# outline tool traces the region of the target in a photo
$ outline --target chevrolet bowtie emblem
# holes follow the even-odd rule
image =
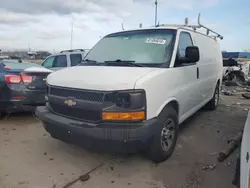
[[[76,105],[76,101],[73,101],[72,99],[68,99],[64,101],[64,105],[65,104],[69,106],[73,106]]]

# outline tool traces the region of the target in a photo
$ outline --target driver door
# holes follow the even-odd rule
[[[178,78],[177,77],[180,90],[178,98],[181,102],[180,111],[180,115],[184,120],[196,111],[198,106],[201,102],[200,90],[199,83],[199,71],[197,63],[191,63],[185,62],[186,52],[186,48],[190,46],[194,46],[194,44],[191,36],[189,32],[183,31],[181,31],[179,37],[178,46],[175,63],[174,66],[177,72]]]

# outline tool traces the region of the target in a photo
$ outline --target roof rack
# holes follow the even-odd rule
[[[200,23],[200,13],[198,16],[198,25],[188,25],[188,18],[185,18],[185,23],[184,25],[172,24],[163,24],[159,25],[159,24],[153,27],[171,26],[176,27],[187,27],[193,29],[195,31],[200,28],[206,29],[206,35],[211,37],[218,38],[222,40],[223,40],[223,36],[220,34],[205,26]],[[210,35],[208,34],[212,33],[215,35]]]
[[[69,50],[64,50],[59,53],[70,52],[74,52],[78,51],[85,52],[87,50],[83,49],[73,49]]]

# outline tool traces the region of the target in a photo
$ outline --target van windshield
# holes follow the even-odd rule
[[[120,61],[132,62],[139,65],[140,64],[144,66],[159,66],[165,63],[169,63],[171,59],[174,43],[175,35],[176,31],[169,29],[149,29],[147,30],[143,30],[127,31],[108,35],[99,41],[91,50],[85,58],[87,60],[93,62],[103,63],[108,62],[122,62]]]

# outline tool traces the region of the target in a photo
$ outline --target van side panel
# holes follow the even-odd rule
[[[222,55],[219,43],[216,40],[200,34],[197,34],[193,32],[191,32],[192,37],[194,40],[195,45],[199,47],[200,55],[200,60],[197,64],[199,69],[200,79],[200,89],[203,100],[204,101],[213,97],[214,91],[218,80],[222,80],[223,70],[223,62]]]
[[[191,66],[177,67],[173,67],[174,65],[179,38],[180,31],[178,31],[172,60],[170,64],[170,68],[164,69],[164,68],[151,72],[137,80],[135,85],[135,89],[145,89],[147,97],[147,118],[150,119],[158,116],[164,107],[172,100],[176,100],[179,105],[179,122],[181,123],[207,103],[212,97],[218,79],[222,79],[222,57],[219,44],[213,39],[203,35],[191,31],[187,31],[191,34],[194,44],[200,48],[201,58],[197,65],[200,70],[200,79],[197,79],[197,70]]]
[[[195,89],[194,86],[195,86],[194,82],[187,82],[188,79],[196,79],[196,70],[193,71],[193,74],[186,74],[186,70],[183,66],[179,68],[174,68],[160,69],[156,71],[151,72],[141,78],[136,82],[135,89],[143,89],[146,91],[147,103],[147,118],[150,119],[158,116],[163,108],[172,100],[176,100],[179,105],[179,118],[185,113],[190,106],[186,106],[187,102],[192,102],[192,93]]]
[[[186,101],[191,101],[190,98],[191,94],[189,88],[192,88],[193,82],[186,82],[185,76],[190,78],[188,79],[193,79],[196,77],[196,73],[194,70],[193,74],[187,74],[184,67],[177,68],[173,68],[176,56],[179,40],[179,35],[181,31],[177,31],[176,39],[172,57],[170,64],[170,68],[162,68],[155,71],[149,73],[137,80],[135,84],[135,89],[143,89],[146,91],[147,103],[147,120],[158,116],[166,105],[173,100],[178,101],[179,111],[179,119],[185,112],[187,110]],[[190,69],[189,73],[192,70]]]

